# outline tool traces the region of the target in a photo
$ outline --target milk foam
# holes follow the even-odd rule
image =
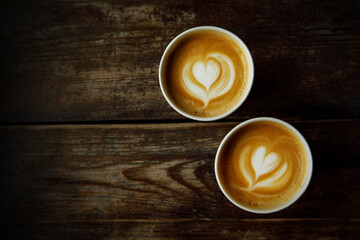
[[[252,155],[251,159],[251,165],[252,169],[245,167],[247,166],[246,162],[250,161],[247,157],[248,155],[249,147],[244,150],[241,155],[239,159],[240,172],[242,172],[245,178],[249,184],[247,188],[241,188],[241,190],[252,191],[260,187],[275,187],[277,183],[281,183],[281,178],[284,176],[287,169],[287,162],[280,167],[279,167],[281,160],[280,156],[277,153],[273,152],[266,154],[266,150],[267,150],[265,146],[259,146],[256,150]],[[266,178],[258,179],[262,176],[269,173],[273,173]],[[256,175],[252,177],[251,170],[253,170]]]
[[[182,73],[182,80],[185,86],[188,93],[199,100],[203,101],[205,107],[208,105],[209,101],[225,94],[230,90],[234,83],[235,79],[235,71],[234,64],[230,58],[225,55],[221,53],[212,53],[207,56],[206,60],[197,59],[187,62],[184,67]],[[213,83],[218,82],[217,85]]]
[[[162,72],[162,77],[167,81],[163,81],[165,91],[168,95],[171,102],[180,110],[192,116],[204,118],[211,117],[215,117],[227,113],[237,106],[247,92],[248,88],[248,74],[249,68],[247,59],[239,44],[230,37],[225,34],[210,30],[195,32],[183,37],[169,52],[168,58],[165,61],[166,71]]]

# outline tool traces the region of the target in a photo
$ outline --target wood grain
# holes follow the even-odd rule
[[[339,1],[322,0],[314,2],[293,0],[266,1],[225,1],[185,0],[181,1],[53,0],[12,0],[2,4],[0,18],[0,202],[1,225],[6,228],[1,233],[4,239],[215,239],[360,239],[360,143],[357,136],[360,131],[360,4],[357,0]],[[248,213],[235,207],[223,196],[216,183],[213,166],[216,151],[223,137],[242,120],[260,116],[278,117],[286,120],[300,130],[308,141],[314,157],[314,171],[310,186],[302,197],[290,207],[278,213],[259,215]],[[255,65],[255,77],[253,89],[242,107],[222,122],[208,123],[197,123],[187,120],[171,109],[163,97],[158,84],[158,65],[164,48],[176,35],[189,28],[200,25],[215,25],[230,30],[243,39],[252,53]]]
[[[169,107],[158,86],[158,65],[163,51],[172,38],[184,30],[198,25],[216,25],[232,31],[243,39],[253,55],[256,71],[253,89],[245,104],[227,119],[237,120],[264,115],[297,119],[360,118],[360,83],[358,79],[360,72],[360,5],[358,1],[319,1],[315,3],[299,1],[264,1],[260,4],[255,1],[200,1],[185,0],[180,2],[152,1],[10,1],[2,9],[0,31],[1,84],[0,89],[0,122],[34,122],[115,121],[174,119],[185,119]]]
[[[10,234],[33,236],[37,239],[81,239],[102,237],[107,239],[160,238],[172,237],[205,239],[218,235],[225,238],[240,237],[271,239],[270,232],[282,239],[314,237],[336,239],[355,239],[360,234],[359,221],[360,198],[359,169],[359,142],[355,134],[360,128],[360,121],[337,120],[333,121],[296,121],[290,122],[301,131],[310,144],[314,159],[314,171],[310,186],[302,197],[292,206],[280,212],[261,216],[238,209],[225,199],[218,187],[214,175],[213,164],[216,151],[221,139],[238,123],[205,123],[96,125],[0,126],[1,177],[1,188],[2,196],[1,211],[3,223],[16,230]]]
[[[122,239],[212,239],[257,239],[261,240],[278,239],[346,239],[352,239],[357,240],[359,236],[359,219],[273,219],[269,220],[263,219],[254,220],[240,219],[234,219],[226,220],[226,225],[223,220],[200,219],[178,220],[168,219],[170,220],[153,220],[125,221],[96,223],[46,224],[41,225],[37,224],[27,224],[22,227],[24,231],[13,231],[12,236],[18,239],[41,239],[45,240],[64,239],[105,239],[109,240]]]

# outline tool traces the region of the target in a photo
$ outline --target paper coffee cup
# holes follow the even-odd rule
[[[218,185],[223,193],[235,206],[252,213],[272,213],[283,209],[291,205],[298,200],[308,187],[312,175],[313,163],[312,156],[309,145],[299,131],[289,124],[281,120],[267,117],[261,117],[248,120],[238,125],[228,133],[222,141],[218,149],[215,160],[215,173]]]
[[[202,26],[189,29],[175,37],[166,48],[162,56],[159,67],[159,81],[161,90],[165,98],[172,108],[182,115],[188,118],[200,121],[214,121],[228,116],[241,106],[247,97],[253,84],[254,72],[254,67],[252,57],[249,50],[241,39],[234,34],[222,28],[211,26]]]

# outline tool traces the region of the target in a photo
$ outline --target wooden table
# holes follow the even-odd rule
[[[358,1],[223,1],[85,1],[13,1],[1,7],[1,81],[0,94],[1,218],[7,239],[280,239],[360,239],[360,180],[360,5]],[[278,117],[294,125],[308,140],[314,156],[314,171],[310,186],[303,196],[292,206],[278,213],[261,215],[248,213],[235,207],[222,195],[214,176],[214,158],[219,144],[228,131],[244,120],[262,116]],[[205,123],[185,119],[171,108],[162,96],[158,82],[158,66],[163,51],[172,38],[186,29],[201,25],[216,25],[234,32],[247,44],[253,56],[255,67],[254,87],[244,105],[230,116],[220,121]]]

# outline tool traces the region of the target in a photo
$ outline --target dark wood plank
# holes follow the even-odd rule
[[[0,69],[1,78],[0,95],[0,122],[96,121],[101,120],[184,119],[169,107],[162,95],[158,85],[158,65],[163,51],[172,38],[184,30],[197,25],[216,25],[232,31],[245,41],[253,54],[256,72],[253,90],[245,104],[229,118],[235,120],[264,115],[308,119],[341,118],[358,118],[360,114],[360,82],[357,78],[360,74],[360,5],[358,1],[319,1],[315,3],[299,1],[264,1],[260,4],[254,1],[197,1],[187,0],[176,2],[167,1],[11,1],[2,9],[0,58],[2,62]]]
[[[308,121],[292,122],[307,138],[313,152],[314,162],[314,174],[308,190],[294,205],[278,213],[263,215],[251,214],[236,208],[223,196],[216,184],[213,167],[214,158],[219,143],[226,134],[237,123],[206,123],[131,125],[72,125],[0,127],[1,177],[1,190],[2,194],[1,213],[3,222],[16,224],[89,222],[146,219],[225,219],[255,219],[260,217],[264,219],[283,218],[359,218],[360,209],[359,152],[360,143],[356,134],[360,128],[360,121],[345,121]]]
[[[92,223],[50,224],[28,224],[21,227],[24,231],[10,231],[11,236],[18,239],[41,239],[45,240],[64,239],[74,239],[78,240],[87,239],[105,239],[109,240],[122,239],[226,239],[259,239],[263,240],[267,239],[329,239],[333,240],[340,239],[352,239],[359,240],[360,224],[359,219],[272,219],[268,220],[262,219],[253,220],[235,219],[227,220],[225,225],[223,220],[200,219],[180,220],[171,220],[150,221],[146,220]]]

